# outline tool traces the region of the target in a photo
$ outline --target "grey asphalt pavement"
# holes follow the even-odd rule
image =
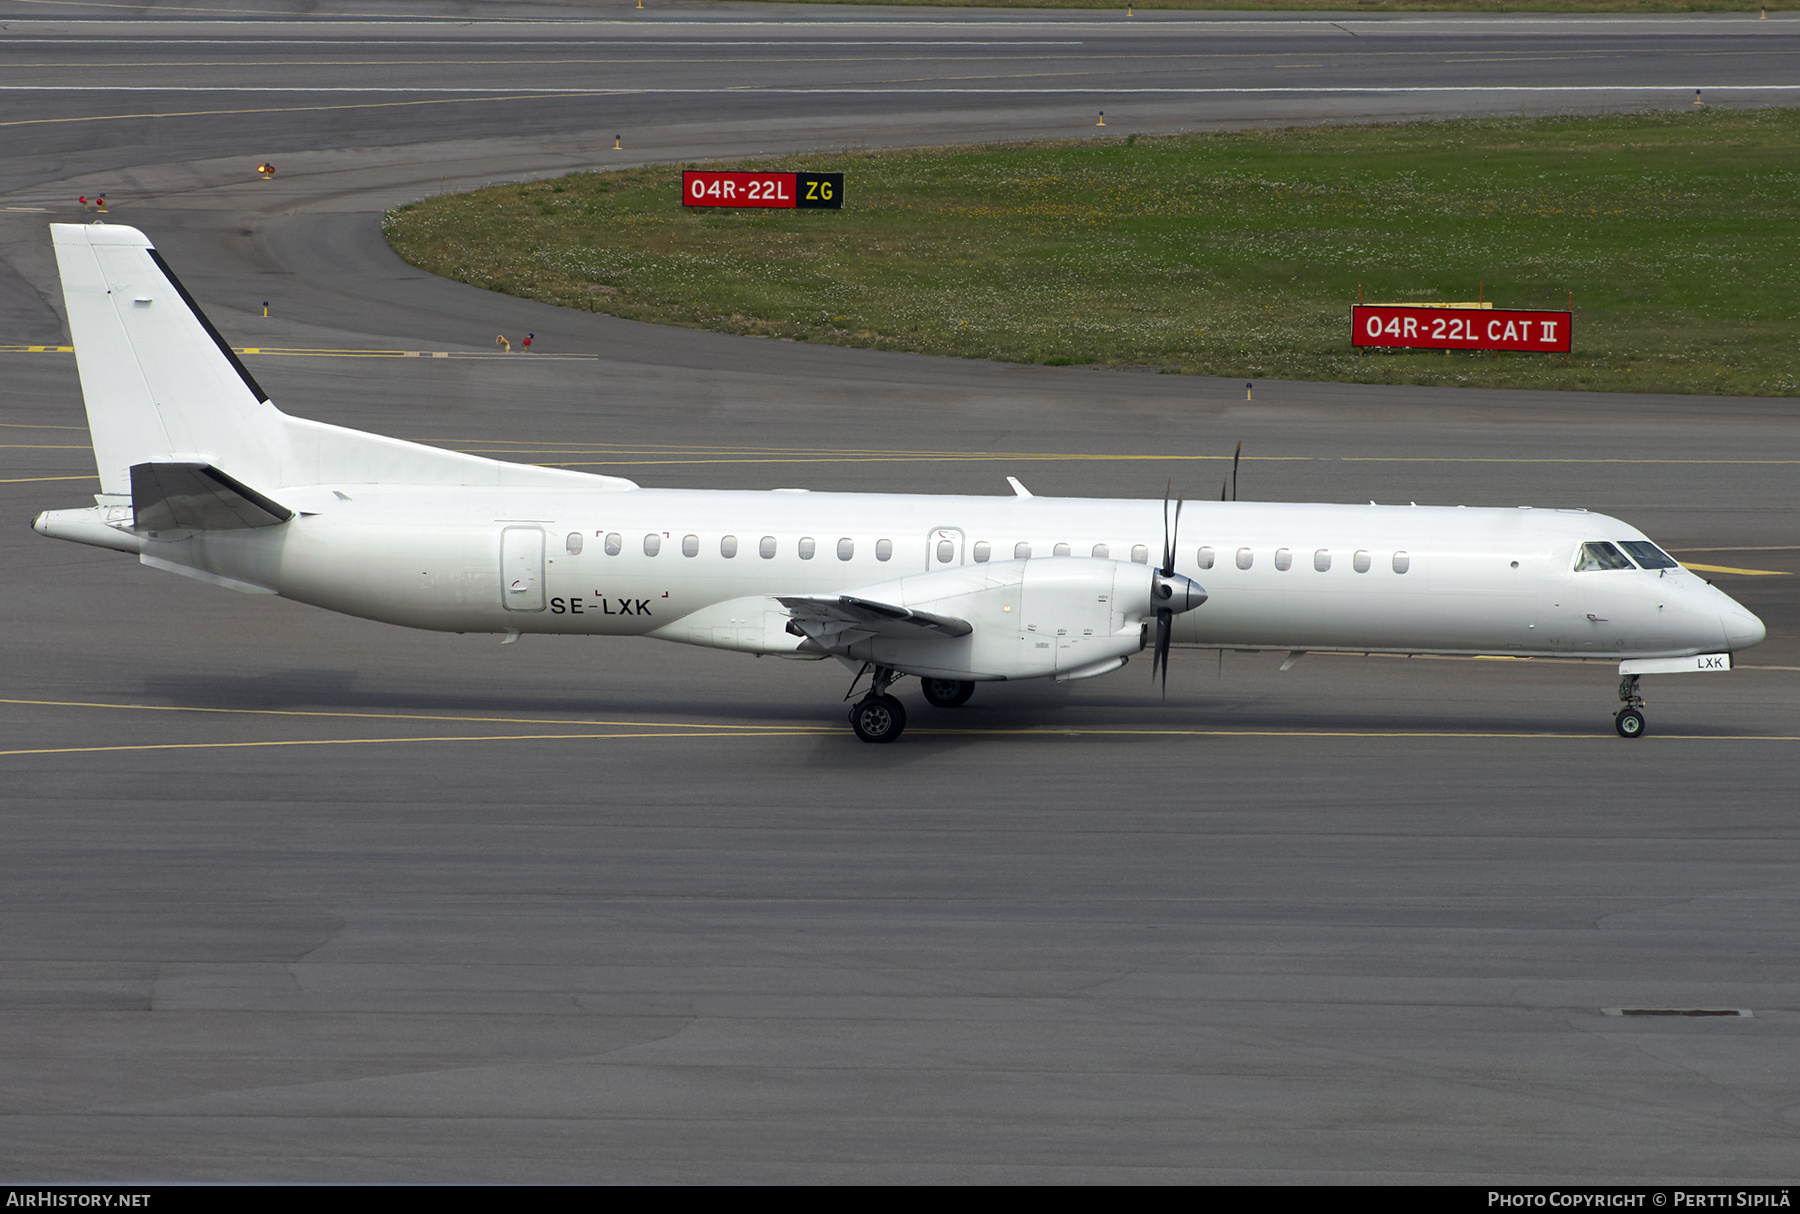
[[[1800,1134],[1800,829],[1800,415],[1793,400],[1454,391],[1216,380],[924,358],[669,330],[491,296],[405,267],[380,240],[380,212],[429,191],[614,163],[1088,132],[1093,109],[1115,130],[1690,103],[1694,81],[1769,103],[1796,46],[1794,19],[1268,18],[737,5],[535,5],[283,6],[238,2],[233,15],[0,2],[0,347],[66,341],[45,225],[97,191],[150,236],[235,346],[325,352],[245,356],[288,411],[430,442],[615,471],[648,484],[1005,493],[1009,473],[1040,493],[1212,496],[1242,440],[1246,498],[1584,506],[1634,521],[1717,579],[1767,620],[1772,636],[1728,675],[1646,680],[1651,734],[1628,744],[1610,731],[1616,675],[1604,664],[1375,658],[1177,653],[1165,703],[1141,665],[1080,685],[986,687],[962,710],[915,710],[901,744],[859,745],[841,720],[846,671],[645,643],[423,635],[215,589],[30,533],[27,519],[93,492],[75,365],[66,352],[1,351],[0,596],[0,1180],[1791,1182]],[[1131,88],[1250,88],[1271,77],[1335,92],[1143,94]],[[1618,1016],[1621,1009],[1748,1010],[1749,1017]],[[498,355],[493,335],[528,331],[540,353]],[[817,80],[867,93],[786,93]]]

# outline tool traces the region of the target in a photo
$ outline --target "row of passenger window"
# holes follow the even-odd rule
[[[1351,565],[1356,573],[1368,573],[1372,567],[1374,558],[1369,550],[1356,550],[1351,556]],[[1334,563],[1331,549],[1321,548],[1313,552],[1312,561],[1314,569],[1319,572],[1329,571]],[[1277,548],[1272,561],[1278,571],[1287,571],[1293,566],[1293,551],[1287,548]],[[1406,574],[1410,567],[1410,554],[1399,550],[1391,555],[1390,564],[1394,574]],[[1255,559],[1254,549],[1243,547],[1236,551],[1235,562],[1238,569],[1247,570],[1253,567]],[[1214,549],[1202,546],[1197,553],[1197,567],[1203,570],[1213,568],[1215,561]]]
[[[602,550],[609,556],[621,555],[625,541],[619,532],[605,533]],[[653,531],[644,536],[641,548],[646,556],[655,556],[660,553],[664,536]],[[836,542],[836,554],[840,562],[854,560],[856,544],[854,539],[845,536]],[[773,559],[778,553],[778,542],[775,536],[764,536],[757,542],[758,555],[764,559]],[[741,544],[735,534],[721,537],[719,551],[723,558],[736,558]],[[817,552],[817,541],[812,537],[801,537],[796,547],[801,560],[812,560]],[[690,533],[680,540],[682,556],[697,557],[700,549],[700,538]],[[890,560],[893,553],[893,541],[884,538],[876,541],[874,548],[876,559],[883,562]],[[584,545],[582,532],[569,532],[566,539],[566,551],[571,555],[581,554]]]
[[[957,559],[956,544],[950,540],[938,540],[935,555],[939,564],[951,564]],[[774,559],[780,547],[775,536],[764,536],[758,541],[757,552],[762,559]],[[613,557],[623,552],[623,535],[613,531],[604,535],[603,548],[606,554]],[[847,562],[855,558],[856,543],[852,537],[842,537],[836,543],[837,559]],[[647,557],[660,554],[663,534],[654,532],[645,534],[641,547]],[[1213,569],[1217,555],[1211,546],[1198,548],[1195,563],[1200,570]],[[799,559],[812,560],[817,552],[817,541],[812,537],[801,537],[796,545]],[[1373,565],[1371,552],[1358,550],[1352,554],[1352,568],[1358,573],[1367,573]],[[1313,567],[1321,573],[1330,570],[1334,556],[1330,549],[1319,549],[1313,553]],[[722,558],[736,558],[740,541],[732,534],[721,537],[719,549]],[[1248,570],[1254,566],[1255,550],[1247,547],[1237,549],[1234,560],[1239,569]],[[1276,570],[1287,571],[1292,567],[1293,553],[1289,548],[1276,549],[1273,560]],[[682,556],[697,557],[701,540],[691,533],[680,539]],[[975,563],[986,563],[992,559],[992,544],[979,540],[972,548]],[[894,553],[891,539],[877,539],[874,550],[877,561],[888,562]],[[1410,555],[1405,551],[1393,553],[1390,562],[1394,573],[1405,574],[1410,566]],[[583,551],[583,534],[571,531],[566,538],[566,552],[575,556]],[[1148,564],[1148,546],[1135,544],[1129,552],[1131,562]],[[1030,559],[1034,552],[1030,542],[1020,542],[1014,545],[1013,559]],[[1109,544],[1093,544],[1090,555],[1103,559],[1111,557]],[[1055,543],[1051,555],[1070,556],[1073,548],[1067,543]]]

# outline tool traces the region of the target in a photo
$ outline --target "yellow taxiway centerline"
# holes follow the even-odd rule
[[[847,737],[843,730],[833,726],[771,728],[762,732],[746,732],[735,729],[682,732],[567,733],[315,739],[283,739],[256,741],[128,744],[0,750],[0,757],[126,752],[280,748],[431,743],[479,743],[484,742],[709,739],[739,739]],[[1503,732],[1499,731],[1307,730],[1103,729],[1083,728],[958,729],[914,728],[914,734],[944,737],[997,737],[1063,739],[1079,737],[1339,739],[1498,740],[1590,741],[1614,745],[1614,739],[1603,733]],[[1800,735],[1701,735],[1651,734],[1653,741],[1727,741],[1800,742]]]
[[[1707,573],[1752,576],[1790,576],[1789,571],[1776,571],[1740,568],[1688,562],[1683,562],[1683,566],[1692,571]]]

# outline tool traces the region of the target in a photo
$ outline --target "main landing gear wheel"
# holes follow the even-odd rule
[[[957,707],[967,702],[972,696],[974,689],[974,682],[937,678],[923,678],[921,681],[924,698],[930,705],[940,708]]]
[[[899,700],[887,694],[872,694],[857,702],[852,708],[849,717],[853,730],[862,741],[873,743],[885,743],[894,741],[900,736],[906,726],[906,716],[904,708]]]
[[[1645,718],[1642,712],[1635,708],[1627,708],[1620,711],[1615,718],[1615,729],[1622,738],[1634,738],[1642,736],[1646,726]]]

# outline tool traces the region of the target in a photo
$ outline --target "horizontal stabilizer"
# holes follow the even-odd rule
[[[815,630],[834,633],[851,629],[872,635],[900,638],[917,638],[923,634],[950,638],[968,636],[974,629],[967,621],[845,595],[828,596],[777,596],[780,603],[789,609],[796,622],[812,636]]]
[[[293,512],[206,463],[149,462],[130,466],[130,476],[135,526],[142,530],[229,530],[271,526],[290,520]]]

